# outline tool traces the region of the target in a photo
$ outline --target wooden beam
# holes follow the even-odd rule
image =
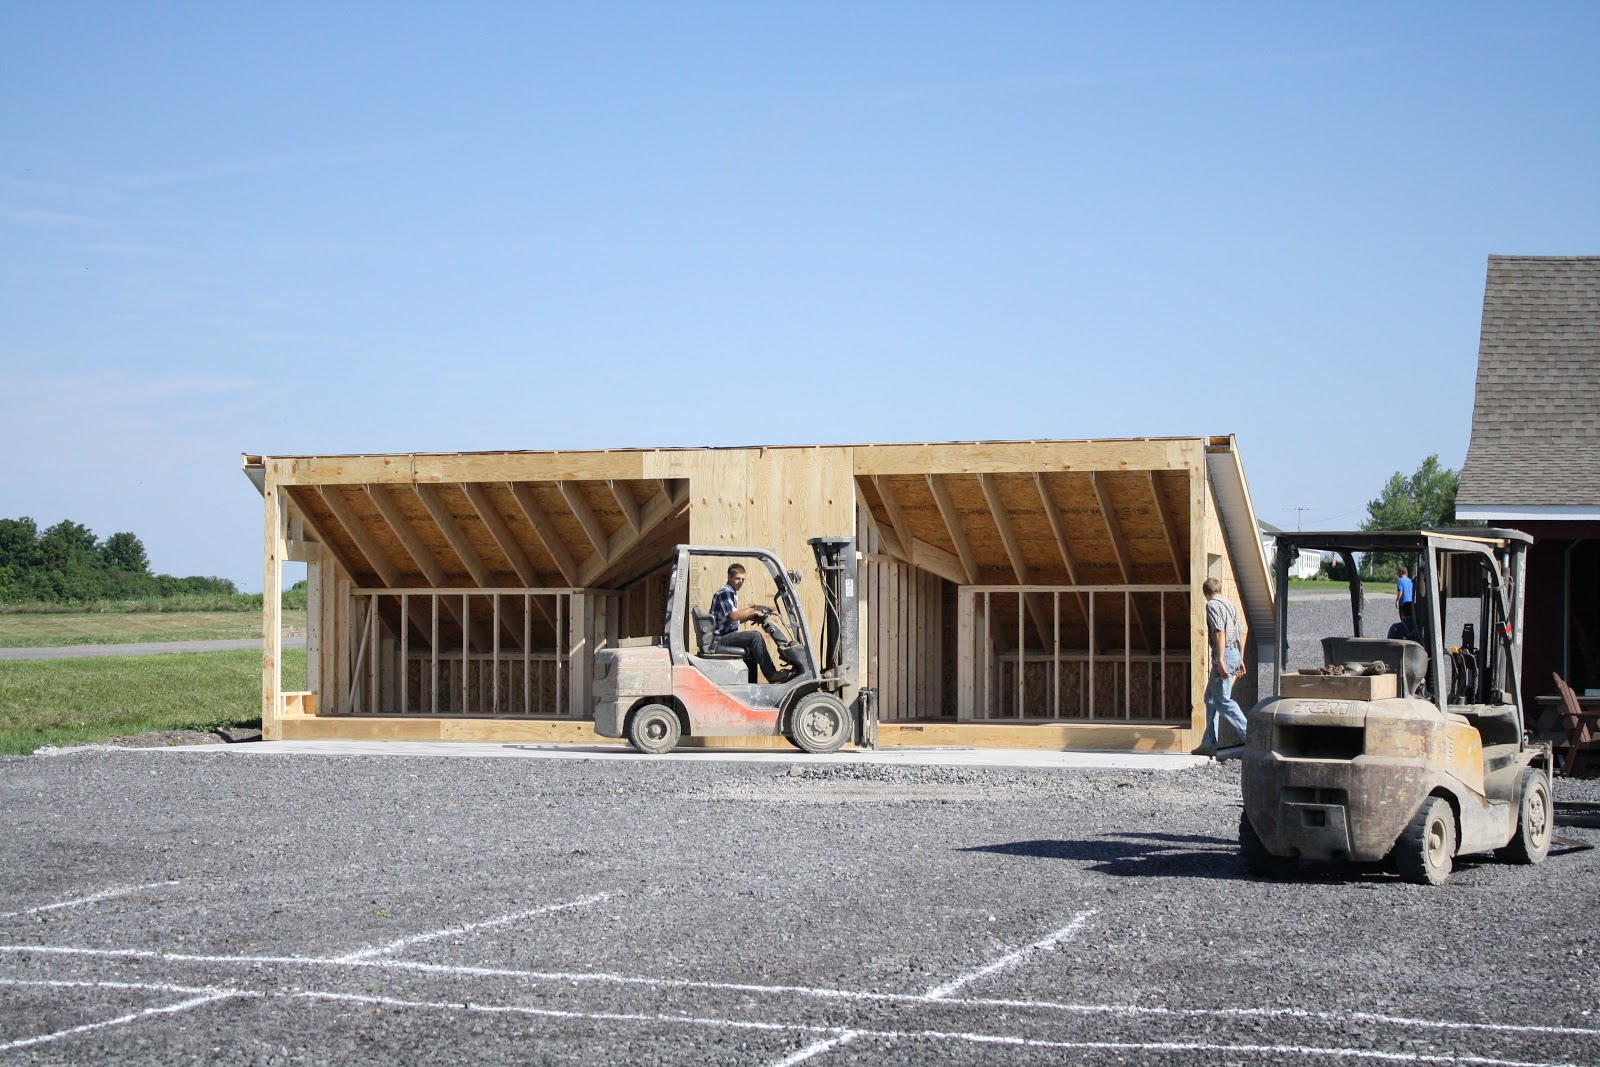
[[[387,486],[380,484],[367,484],[364,488],[377,509],[427,580],[429,585],[435,589],[448,588],[446,576],[441,566],[410,525]]]
[[[306,526],[314,535],[325,553],[348,575],[360,573],[353,567],[353,561],[332,542],[320,525],[295,498],[295,494],[316,491],[307,489],[285,487],[285,492],[303,519]]]
[[[1034,472],[1034,480],[1043,508],[1052,530],[1070,582],[1074,586],[1081,585],[1080,573],[1072,550],[1063,519],[1041,472]],[[1079,593],[1076,598],[1086,623],[1088,618],[1088,610],[1084,595]]]
[[[539,584],[537,573],[482,487],[477,483],[463,483],[461,487],[477,515],[490,532],[497,545],[507,558],[525,586],[536,588]],[[533,602],[540,613],[553,628],[557,621],[540,598],[534,597]]]
[[[469,502],[524,585],[530,587],[538,586],[536,571],[515,539],[488,497],[482,486],[476,483],[464,483],[461,487]]]
[[[341,526],[369,560],[384,586],[391,587],[407,585],[399,571],[383,553],[351,506],[328,487],[312,487]],[[420,605],[412,602],[409,621],[422,631],[425,627],[425,622],[420,613]],[[345,569],[354,577],[354,572]]]
[[[329,487],[317,487],[314,491],[364,557],[367,564],[366,569],[376,574],[384,586],[391,587],[399,585],[397,570],[374,541],[359,518],[338,492]]]
[[[608,538],[594,513],[573,483],[566,481],[557,482],[560,491],[569,508],[582,527],[593,547],[595,552],[604,558],[608,547]]]
[[[1012,566],[1018,585],[1032,585],[1025,560],[992,476],[988,474],[978,474],[979,482]],[[1047,616],[1039,594],[1025,594],[1028,612],[1042,641],[1046,646],[1053,647],[1054,641],[1053,625],[1047,625]]]
[[[639,529],[619,527],[607,542],[606,551],[590,557],[579,570],[575,584],[585,588],[597,584],[607,568],[671,517],[681,512],[688,499],[687,481],[675,487],[665,489],[651,497],[641,510]]]
[[[885,479],[875,477],[873,482],[889,516],[893,529],[893,536],[902,552],[902,557],[916,567],[936,574],[958,585],[968,584],[966,565],[956,556],[915,537],[895,492]]]
[[[884,477],[874,477],[872,481],[887,514],[893,530],[894,537],[903,551],[903,555],[909,560],[913,534],[901,508],[897,496]]]
[[[926,479],[966,576],[965,581],[959,584],[978,584],[978,569],[970,543],[960,523],[959,514],[941,475],[927,474]]]
[[[872,524],[879,536],[880,546],[885,554],[905,562],[910,562],[910,549],[900,543],[898,532],[892,524],[893,520],[891,515],[890,524],[879,522],[869,505],[866,510]],[[870,486],[877,492],[876,483],[870,476],[858,475],[856,478],[859,495],[862,487]],[[862,493],[859,498],[865,503],[865,497]]]
[[[1154,471],[1145,471],[1153,497],[1165,531],[1175,581],[1183,582],[1183,571],[1179,551],[1179,539],[1176,525],[1167,507],[1166,502],[1160,491]]]
[[[1133,581],[1131,560],[1106,489],[1098,472],[1091,472],[1090,477],[1096,496],[1099,509],[1112,542],[1116,559],[1123,584],[1132,585]],[[1152,647],[1150,636],[1135,600],[1130,596],[1127,602],[1132,611],[1146,650]]]
[[[570,554],[534,496],[531,487],[524,483],[506,483],[522,512],[569,587],[577,585],[577,568]]]
[[[611,480],[606,483],[612,495],[623,514],[627,524],[636,534],[641,528],[641,517],[639,507],[626,485],[616,480]]]
[[[481,558],[472,546],[448,509],[435,486],[426,484],[417,484],[414,489],[430,516],[479,587],[491,587],[497,584]]]

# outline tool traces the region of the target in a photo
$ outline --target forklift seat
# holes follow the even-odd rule
[[[737,650],[728,650],[717,648],[714,632],[714,622],[709,614],[696,606],[691,605],[690,610],[697,647],[696,656],[705,659],[736,659],[743,660],[744,656],[742,652]]]
[[[1415,641],[1382,638],[1326,637],[1322,639],[1325,664],[1332,665],[1354,662],[1366,664],[1381,661],[1394,673],[1401,676],[1401,696],[1418,696],[1426,680],[1429,657],[1423,647]]]

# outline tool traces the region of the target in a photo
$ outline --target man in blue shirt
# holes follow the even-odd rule
[[[1414,601],[1406,601],[1399,604],[1399,621],[1390,627],[1386,637],[1391,640],[1408,640],[1421,643],[1421,634],[1414,617]]]
[[[1396,583],[1397,587],[1396,606],[1398,613],[1402,605],[1412,603],[1414,599],[1413,582],[1408,576],[1408,570],[1403,564],[1397,568],[1397,576]]]
[[[739,630],[739,624],[746,621],[758,620],[774,612],[772,608],[760,605],[741,608],[738,604],[738,593],[746,579],[745,566],[734,562],[727,569],[727,583],[716,591],[712,598],[710,612],[712,617],[715,646],[719,649],[742,652],[747,666],[751,683],[755,681],[757,668],[769,684],[787,680],[775,667],[762,634],[753,630]]]

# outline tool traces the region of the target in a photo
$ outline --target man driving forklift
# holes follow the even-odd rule
[[[768,684],[781,684],[794,678],[798,672],[792,667],[779,671],[774,665],[763,634],[755,630],[740,630],[739,625],[745,621],[759,622],[775,612],[772,607],[760,605],[738,607],[739,592],[746,580],[746,569],[742,564],[734,563],[727,568],[727,581],[712,597],[710,612],[713,622],[713,635],[717,649],[742,652],[749,674],[749,681],[755,683],[757,669]]]

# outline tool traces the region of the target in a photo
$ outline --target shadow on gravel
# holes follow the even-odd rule
[[[1120,876],[1240,879],[1246,877],[1239,866],[1237,841],[1207,836],[1139,833],[1080,840],[1033,840],[967,848],[962,851],[983,852],[1029,858],[1070,860],[1089,863],[1091,870]]]
[[[1208,836],[1149,833],[1130,833],[1083,840],[1031,840],[962,849],[968,852],[984,852],[1028,858],[1069,860],[1088,863],[1090,870],[1118,876],[1151,878],[1170,877],[1277,882],[1283,884],[1318,884],[1340,882],[1363,888],[1400,883],[1398,875],[1383,863],[1348,863],[1304,861],[1293,874],[1275,878],[1257,877],[1245,873],[1240,865],[1237,841]],[[1457,855],[1454,868],[1458,874],[1483,866],[1495,866],[1502,862],[1489,854]],[[1552,858],[1593,847],[1587,844],[1558,839],[1549,854]]]

